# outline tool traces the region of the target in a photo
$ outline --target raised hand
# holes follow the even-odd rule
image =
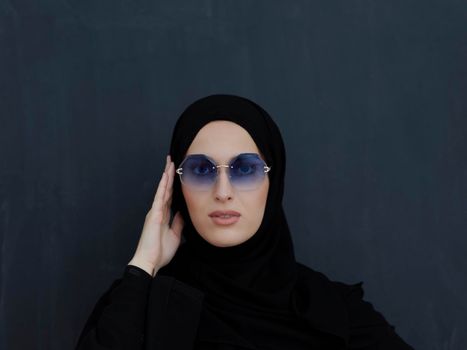
[[[168,264],[175,254],[180,244],[181,238],[181,232],[184,224],[180,211],[175,214],[171,227],[169,227],[170,215],[170,208],[172,200],[173,183],[175,174],[174,164],[168,155],[166,159],[166,165],[157,189],[152,206],[146,216],[144,226],[134,255],[129,264],[137,266],[154,276],[160,268]]]

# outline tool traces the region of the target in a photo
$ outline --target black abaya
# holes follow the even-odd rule
[[[307,297],[301,299],[309,304],[304,308],[315,311],[307,317],[307,324],[301,323],[297,324],[298,337],[275,339],[274,334],[270,334],[272,344],[253,345],[242,337],[237,330],[208,310],[204,304],[204,294],[199,290],[172,277],[158,274],[154,278],[143,270],[135,266],[128,265],[125,269],[122,278],[117,279],[110,288],[99,300],[85,325],[77,344],[76,350],[102,350],[106,349],[133,350],[239,350],[243,349],[258,350],[280,348],[284,350],[298,348],[328,350],[352,349],[357,350],[414,350],[396,334],[394,330],[370,304],[362,300],[363,293],[360,284],[351,286],[337,282],[331,282],[322,274],[302,265],[298,264],[300,286],[298,287]],[[301,332],[305,326],[307,332]]]

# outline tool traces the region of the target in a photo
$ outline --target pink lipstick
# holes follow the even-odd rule
[[[228,210],[226,211],[214,211],[208,215],[212,218],[213,222],[219,225],[230,225],[236,223],[239,219],[241,214],[235,211]]]

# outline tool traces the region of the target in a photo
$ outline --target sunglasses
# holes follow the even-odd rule
[[[256,189],[261,184],[265,177],[267,172],[271,170],[257,153],[242,153],[231,159],[228,165],[218,165],[210,158],[203,154],[195,154],[187,156],[182,162],[176,172],[180,177],[181,183],[195,190],[200,191],[209,190],[215,183],[219,174],[218,168],[223,167],[228,168],[228,174],[231,185],[237,189],[243,191]]]

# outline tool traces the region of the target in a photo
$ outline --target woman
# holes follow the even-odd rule
[[[330,281],[322,274],[296,262],[289,230],[282,206],[285,170],[285,150],[279,130],[267,112],[250,100],[232,95],[210,95],[191,104],[179,118],[173,132],[169,156],[151,208],[147,215],[135,255],[126,268],[123,275],[98,302],[78,341],[78,349],[390,349],[411,349],[369,302],[363,301],[361,283],[353,285]],[[176,214],[170,224],[170,211]],[[186,241],[180,245],[182,233]]]

